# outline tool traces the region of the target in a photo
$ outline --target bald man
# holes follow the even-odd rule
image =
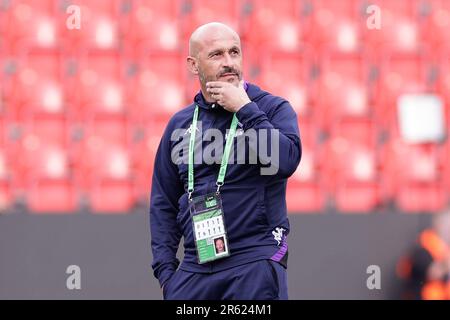
[[[154,274],[162,287],[164,299],[203,300],[255,299],[260,300],[287,299],[287,267],[289,223],[286,210],[286,181],[295,171],[301,159],[301,144],[296,114],[288,101],[262,90],[257,86],[244,81],[242,73],[242,50],[239,35],[229,27],[220,23],[210,23],[200,27],[191,34],[187,66],[190,72],[198,76],[201,89],[191,104],[175,114],[169,121],[157,151],[153,174],[150,207],[151,242]],[[181,238],[184,237],[184,257],[181,265],[176,255]],[[218,253],[213,244],[217,238],[222,238],[226,251]]]

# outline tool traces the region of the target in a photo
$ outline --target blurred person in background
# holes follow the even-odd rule
[[[450,300],[450,209],[447,210],[434,216],[430,227],[422,231],[419,236],[416,245],[407,256],[401,258],[397,267],[397,272],[401,278],[405,279],[405,289],[402,298],[406,299],[437,300]]]
[[[242,54],[240,36],[229,27],[220,23],[209,23],[200,27],[191,35],[187,63],[190,72],[198,76],[201,90],[195,97],[192,104],[175,114],[168,123],[157,152],[152,183],[150,206],[150,220],[154,275],[159,280],[165,299],[238,300],[260,300],[287,299],[287,235],[289,231],[286,203],[286,181],[295,171],[301,159],[301,146],[296,114],[289,102],[262,90],[258,86],[242,81]],[[171,136],[175,129],[183,129],[182,137],[200,137],[204,134],[196,123],[196,116],[204,129],[219,129],[221,135],[239,137],[230,133],[233,126],[242,136],[246,131],[267,132],[272,136],[265,142],[267,149],[274,153],[276,143],[279,149],[279,160],[272,174],[262,174],[260,169],[268,167],[259,160],[254,164],[228,164],[224,181],[218,182],[224,158],[220,154],[219,163],[210,164],[194,162],[193,170],[184,162],[174,163],[172,156],[180,142],[172,140]],[[213,193],[220,196],[223,212],[229,255],[216,255],[216,260],[201,263],[199,255],[210,250],[197,251],[198,237],[204,230],[193,231],[191,200]],[[184,236],[184,259],[180,266],[176,255],[180,240]],[[254,151],[246,141],[245,148],[246,155]],[[197,151],[189,149],[190,156],[197,158]],[[278,136],[278,140],[272,142],[273,136]]]

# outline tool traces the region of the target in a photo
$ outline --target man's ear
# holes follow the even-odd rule
[[[198,70],[197,59],[191,56],[188,56],[187,59],[187,64],[189,71],[193,74],[198,75],[199,71]]]

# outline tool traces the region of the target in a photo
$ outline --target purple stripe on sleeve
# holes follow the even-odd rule
[[[271,260],[275,261],[280,262],[281,260],[285,255],[288,249],[288,244],[286,240],[286,236],[284,236],[283,239],[281,248],[271,257]]]

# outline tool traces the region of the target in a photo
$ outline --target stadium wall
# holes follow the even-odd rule
[[[0,299],[161,299],[161,292],[150,268],[151,256],[147,214],[140,213],[127,215],[109,216],[83,214],[54,216],[17,214],[0,216]],[[413,243],[418,232],[428,225],[430,216],[399,214],[345,215],[324,214],[320,215],[290,215],[291,233],[289,237],[289,291],[291,299],[387,299],[398,298],[401,285],[395,274],[395,266],[398,259]],[[68,265],[78,265],[81,269],[81,290],[68,290],[66,285]],[[368,265],[378,265],[381,269],[381,290],[369,290],[365,284],[369,276],[366,272]]]

